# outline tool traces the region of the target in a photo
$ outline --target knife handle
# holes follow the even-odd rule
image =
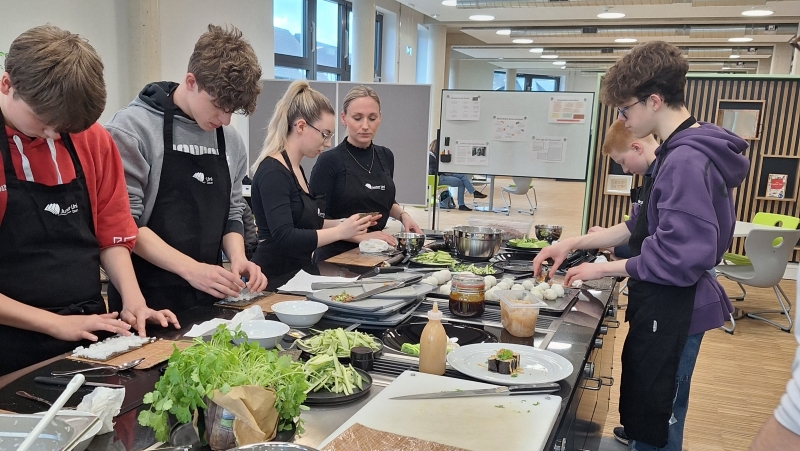
[[[70,378],[61,378],[51,377],[39,376],[34,378],[34,382],[50,385],[67,386],[71,380]]]
[[[543,384],[525,384],[508,386],[509,395],[523,395],[528,394],[551,393],[558,392],[561,388],[558,383],[547,383]]]

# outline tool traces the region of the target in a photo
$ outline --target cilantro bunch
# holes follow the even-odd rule
[[[276,395],[275,406],[279,414],[278,431],[291,430],[295,418],[299,417],[308,387],[302,364],[291,360],[288,355],[278,357],[278,351],[262,349],[256,342],[244,343],[236,346],[231,343],[232,338],[245,339],[245,334],[237,329],[234,335],[223,326],[218,327],[210,341],[205,343],[201,338],[195,338],[192,346],[181,351],[176,348],[170,358],[167,369],[155,386],[155,390],[145,395],[143,402],[150,405],[150,409],[140,412],[138,419],[140,424],[154,429],[157,441],[166,441],[168,437],[168,413],[173,414],[181,424],[191,421],[194,410],[207,407],[204,398],[210,397],[215,388],[226,394],[234,386],[252,385],[274,388]],[[298,432],[303,432],[298,419]]]

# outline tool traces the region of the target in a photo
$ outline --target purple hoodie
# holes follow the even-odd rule
[[[675,135],[668,144],[666,161],[659,170],[652,191],[647,214],[649,235],[642,243],[641,255],[627,260],[626,269],[632,278],[664,285],[689,286],[697,282],[697,287],[689,336],[722,326],[733,308],[723,288],[708,271],[717,265],[732,242],[735,223],[735,212],[732,191],[742,183],[749,170],[749,159],[742,154],[749,145],[742,139],[717,125],[702,123],[700,127],[687,129]],[[632,232],[639,212],[637,207],[626,224]],[[666,150],[660,146],[656,151],[656,156]]]

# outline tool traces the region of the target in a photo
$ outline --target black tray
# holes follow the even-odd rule
[[[384,343],[389,348],[399,352],[404,343],[418,344],[426,322],[412,323],[404,324],[386,331],[383,336]],[[448,337],[458,337],[458,344],[461,346],[480,343],[497,343],[498,339],[492,334],[482,329],[471,326],[446,322],[442,323]]]
[[[304,404],[310,406],[330,406],[339,405],[352,402],[366,396],[370,391],[372,384],[372,378],[368,373],[360,369],[354,368],[362,377],[362,389],[355,388],[354,393],[348,395],[341,393],[333,393],[325,389],[315,392],[309,392]]]

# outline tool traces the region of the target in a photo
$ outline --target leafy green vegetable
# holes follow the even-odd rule
[[[317,391],[324,388],[333,393],[343,393],[347,395],[353,394],[356,388],[362,391],[363,383],[362,377],[351,365],[343,366],[335,356],[325,354],[314,356],[305,363],[304,370],[310,387],[305,392]]]
[[[326,354],[341,357],[349,357],[351,348],[359,346],[364,346],[369,347],[374,350],[380,349],[380,345],[371,335],[355,331],[347,332],[340,328],[321,331],[313,331],[318,333],[310,338],[297,341],[298,348],[315,355],[320,354]]]
[[[491,275],[495,274],[496,270],[491,264],[483,266],[477,266],[474,264],[456,264],[452,266],[452,271],[457,272],[470,272],[477,275]]]
[[[508,241],[510,246],[521,248],[537,249],[546,247],[550,245],[546,240],[538,240],[534,238],[518,238],[516,239],[511,239]]]
[[[497,353],[497,359],[500,360],[512,360],[514,357],[512,351],[511,351],[507,349],[500,349]]]
[[[414,356],[419,356],[420,352],[420,344],[403,343],[401,347],[401,352]]]
[[[427,264],[447,266],[457,263],[455,259],[447,252],[443,251],[436,251],[419,254],[411,260],[418,263]]]
[[[302,363],[295,362],[287,355],[278,357],[278,351],[262,349],[256,342],[245,342],[235,347],[231,342],[233,338],[246,339],[246,335],[237,329],[234,335],[222,325],[217,328],[210,342],[205,342],[199,337],[194,339],[192,346],[182,351],[175,348],[169,360],[167,368],[155,386],[155,390],[145,395],[143,402],[150,405],[149,410],[143,410],[138,417],[140,425],[152,428],[158,441],[168,440],[168,413],[174,414],[179,422],[184,423],[191,421],[193,412],[199,408],[208,408],[203,398],[210,397],[215,388],[226,394],[234,386],[252,385],[274,388],[277,397],[275,406],[279,414],[278,431],[291,429],[295,419],[299,417],[308,387]],[[298,418],[298,432],[302,432],[301,422]]]

